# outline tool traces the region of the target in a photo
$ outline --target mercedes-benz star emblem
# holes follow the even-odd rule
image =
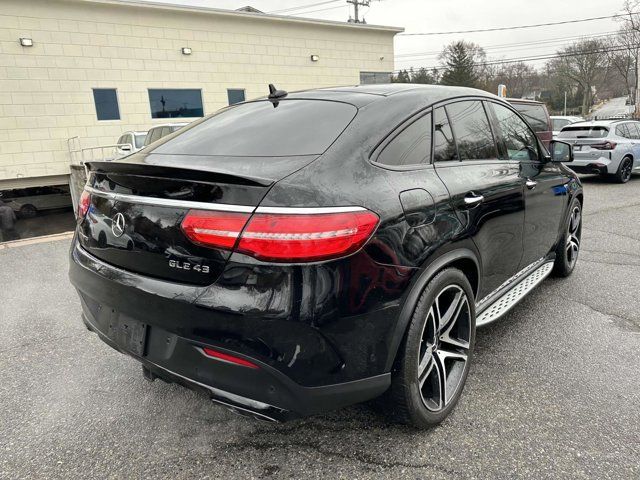
[[[112,220],[112,232],[115,236],[119,238],[124,234],[126,221],[124,215],[121,213],[117,213]]]

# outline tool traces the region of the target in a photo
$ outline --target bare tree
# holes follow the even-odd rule
[[[593,90],[601,76],[605,73],[607,66],[607,56],[602,53],[605,51],[602,41],[595,39],[588,39],[577,42],[570,46],[563,49],[558,52],[558,57],[551,62],[557,73],[571,79],[582,91],[582,115],[587,115],[593,102],[594,94]]]
[[[612,66],[623,77],[629,93],[629,97],[637,104],[635,97],[638,89],[638,63],[640,56],[640,13],[640,0],[625,0],[623,10],[626,15],[620,18],[622,25],[615,39],[611,42],[611,46],[615,51],[610,52],[609,56],[609,60]]]
[[[536,72],[534,67],[524,62],[516,62],[502,65],[496,74],[497,82],[506,85],[508,95],[515,98],[521,98],[532,90],[536,80]]]

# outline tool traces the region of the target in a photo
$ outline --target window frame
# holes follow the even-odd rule
[[[632,121],[627,123],[628,127],[628,129],[632,129],[632,127],[635,131],[637,136],[632,136],[634,135],[633,131],[630,131],[632,140],[640,140],[640,123],[635,121]]]
[[[508,103],[500,102],[490,98],[487,98],[484,102],[495,104],[503,107],[513,112],[518,116],[535,140],[538,156],[538,160],[516,160],[508,158],[508,150],[505,143],[501,144],[503,134],[499,126],[499,121],[496,114],[493,109],[489,109],[490,113],[490,121],[494,132],[498,132],[501,142],[497,142],[499,155],[503,155],[504,158],[498,159],[498,161],[518,162],[543,163],[548,154],[541,148],[541,142],[538,136],[529,124],[518,111]]]
[[[437,162],[443,165],[453,164],[453,162],[464,163],[498,162],[511,161],[509,158],[500,158],[502,154],[500,146],[496,134],[496,128],[493,121],[493,111],[488,111],[485,103],[488,99],[485,97],[463,97],[461,98],[457,98],[451,101],[445,101],[437,106],[443,106],[448,118],[456,148],[458,160],[452,160]],[[481,105],[487,119],[495,147],[496,148],[497,158],[493,159],[461,159],[457,138],[455,131],[455,125],[452,123],[451,118],[446,107],[455,103],[468,102],[471,101],[478,101]]]
[[[96,118],[98,122],[113,122],[122,121],[122,115],[120,110],[118,89],[110,87],[92,87],[92,94],[95,112],[96,114]],[[110,90],[114,91],[115,95],[118,118],[116,119],[99,119],[97,104],[95,96],[95,90]]]
[[[237,104],[240,103],[246,102],[246,89],[244,88],[227,88],[227,96],[228,106],[232,106]],[[235,91],[237,92],[242,91],[243,93],[243,100],[239,102],[231,103],[230,102],[229,95],[230,91]]]
[[[430,106],[412,115],[400,123],[393,129],[386,136],[374,149],[373,153],[370,158],[370,163],[376,166],[387,170],[398,171],[411,171],[427,169],[433,166],[433,108]],[[430,147],[429,160],[420,164],[404,165],[389,165],[377,161],[382,154],[388,145],[392,142],[407,128],[427,115],[431,115],[431,143]]]
[[[435,137],[435,121],[432,121],[432,163],[435,164],[437,163],[442,164],[450,164],[454,162],[462,162],[460,157],[456,135],[452,126],[451,119],[448,112],[446,108],[447,105],[455,102],[447,102],[445,103],[441,103],[433,108],[433,113],[432,118],[436,119],[435,118],[435,111],[441,108],[443,110],[448,122],[456,152],[457,159],[447,160],[436,162],[435,159],[435,143],[433,140]]]
[[[187,118],[188,119],[196,119],[205,118],[207,115],[205,108],[204,101],[203,88],[179,88],[163,87],[161,88],[147,88],[147,99],[150,109],[150,114],[151,118],[155,120],[160,119],[164,120],[177,119]],[[188,117],[179,116],[175,117],[154,117],[154,112],[152,106],[151,91],[162,91],[160,90],[185,91],[195,91],[199,92],[200,96],[200,102],[202,109],[202,116]]]

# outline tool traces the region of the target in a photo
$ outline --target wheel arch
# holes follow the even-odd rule
[[[425,287],[438,273],[447,268],[456,268],[463,272],[469,281],[476,297],[480,289],[481,273],[480,262],[475,252],[467,248],[459,248],[445,253],[428,263],[416,277],[404,299],[392,338],[390,342],[389,353],[385,366],[385,372],[391,371],[395,361],[398,350],[403,340],[419,299]]]

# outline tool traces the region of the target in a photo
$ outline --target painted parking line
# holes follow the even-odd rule
[[[63,233],[43,236],[26,239],[22,239],[18,240],[10,241],[0,244],[0,250],[10,248],[16,248],[34,244],[45,243],[69,239],[73,238],[73,232],[65,232]]]

